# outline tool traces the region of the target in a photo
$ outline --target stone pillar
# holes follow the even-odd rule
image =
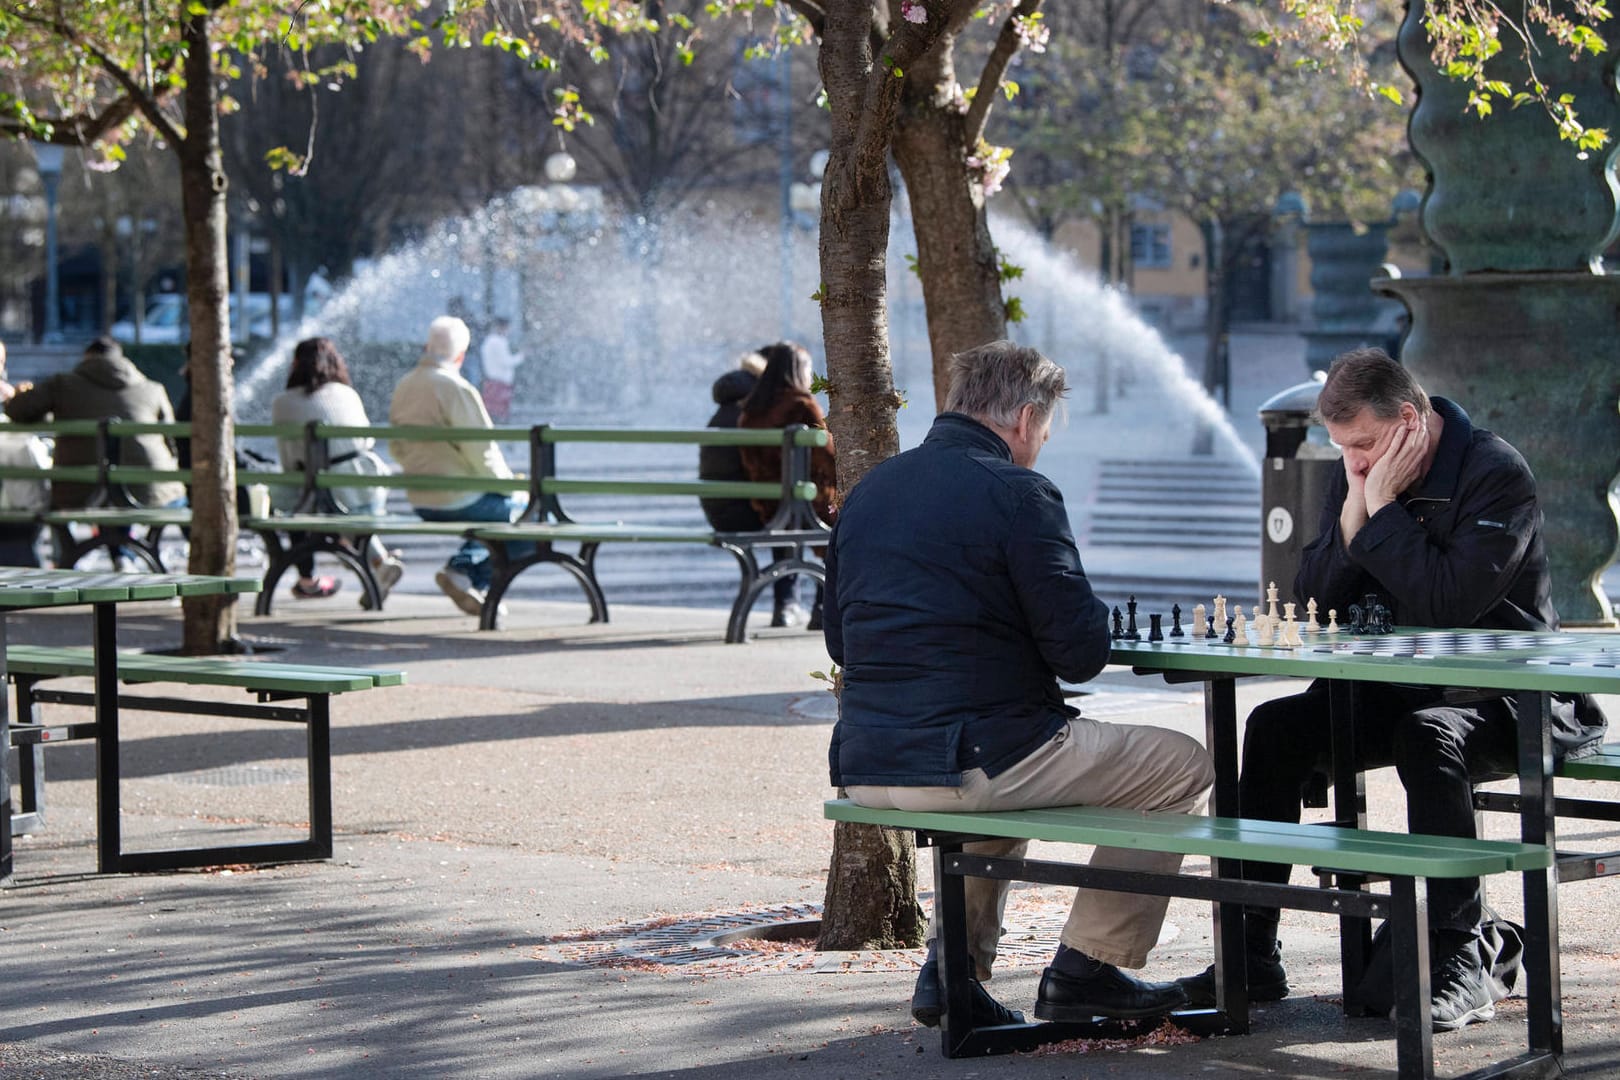
[[[1609,492],[1620,468],[1620,278],[1604,276],[1601,253],[1620,230],[1613,166],[1620,142],[1580,159],[1573,144],[1559,140],[1554,123],[1534,104],[1499,111],[1482,122],[1464,108],[1469,88],[1433,68],[1420,4],[1409,4],[1398,42],[1400,59],[1419,87],[1408,130],[1411,146],[1430,173],[1420,218],[1425,234],[1446,256],[1446,274],[1431,278],[1383,279],[1374,285],[1405,303],[1413,320],[1402,358],[1429,392],[1456,399],[1478,425],[1495,431],[1522,451],[1537,476],[1556,607],[1566,623],[1613,623],[1598,581],[1620,544]],[[1610,28],[1605,56],[1570,62],[1567,49],[1541,39],[1537,72],[1556,93],[1572,93],[1582,122],[1620,132],[1620,109],[1613,82],[1620,28]],[[1491,77],[1525,82],[1522,61],[1505,54],[1492,61]]]

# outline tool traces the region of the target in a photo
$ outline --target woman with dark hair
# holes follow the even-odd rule
[[[743,401],[738,428],[781,428],[796,424],[826,429],[825,416],[811,391],[813,361],[808,350],[795,342],[781,341],[759,349],[767,362],[750,395]],[[826,447],[811,450],[810,477],[818,491],[812,506],[819,518],[830,523],[834,517],[835,477],[835,450],[830,436]],[[744,468],[752,481],[775,482],[780,479],[782,464],[780,446],[739,448]],[[772,617],[772,626],[795,626],[799,614],[796,605],[778,603]],[[807,629],[821,629],[822,587],[819,582]],[[765,523],[777,512],[776,500],[756,500],[753,504]]]
[[[285,390],[271,401],[271,421],[276,424],[306,424],[312,422],[349,427],[371,426],[361,398],[353,388],[345,360],[329,339],[317,337],[296,344]],[[373,450],[373,438],[327,439],[328,466],[332,471],[374,474],[387,469]],[[383,514],[387,489],[376,487],[333,489],[333,498],[346,512],[367,515]],[[377,538],[372,536],[368,553],[377,582],[384,597],[403,574],[400,552],[387,550]],[[298,565],[299,579],[292,587],[293,595],[301,599],[327,597],[338,591],[339,582],[329,575],[315,576],[313,558],[308,556]],[[282,470],[294,471],[303,469],[304,441],[300,438],[278,439]],[[275,488],[285,510],[285,501],[296,493],[293,488]],[[361,607],[368,607],[368,597],[361,597]]]

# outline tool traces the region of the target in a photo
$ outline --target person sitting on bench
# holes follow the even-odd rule
[[[832,781],[860,806],[911,811],[1001,811],[1077,804],[1187,813],[1201,813],[1215,770],[1200,743],[1178,731],[1091,721],[1065,703],[1058,679],[1080,684],[1099,674],[1110,658],[1108,611],[1087,580],[1058,488],[1032,468],[1050,432],[1054,409],[1067,388],[1063,369],[1034,349],[999,340],[952,357],[948,404],[921,446],[876,465],[849,493],[836,520],[826,560],[824,635],[830,655],[842,668],[841,708],[829,755]],[[1142,982],[1119,968],[1141,968],[1158,937],[1168,899],[1079,889],[1053,961],[1041,978],[1034,1015],[1045,1020],[1155,1017],[1186,1003],[1178,984]],[[972,1026],[1024,1022],[983,990],[996,955],[1009,882],[970,877],[965,883],[968,948],[974,962]],[[938,911],[911,1005],[914,1019],[933,1027],[944,1009],[937,971]],[[1098,847],[1092,864],[1175,874],[1181,855]],[[969,843],[969,853],[1022,857],[1027,840]]]
[[[1534,477],[1520,453],[1493,433],[1473,426],[1464,410],[1445,398],[1427,396],[1408,370],[1375,347],[1345,352],[1331,365],[1315,410],[1344,457],[1327,490],[1317,537],[1304,549],[1294,595],[1316,597],[1320,608],[1344,611],[1370,593],[1378,593],[1397,625],[1542,631],[1557,629]],[[1466,700],[1423,686],[1362,684],[1358,689],[1356,727],[1360,768],[1395,765],[1406,792],[1409,830],[1443,836],[1476,837],[1471,778],[1516,772],[1516,701],[1511,695],[1474,694]],[[1243,817],[1298,823],[1303,791],[1328,764],[1331,747],[1328,683],[1316,681],[1304,692],[1262,703],[1246,723],[1239,788]],[[1495,1015],[1480,934],[1483,906],[1478,880],[1444,878],[1427,882],[1433,1028],[1450,1031]],[[1289,989],[1277,939],[1279,911],[1249,907],[1245,915],[1247,988],[1250,1001],[1280,1001]],[[1558,758],[1596,749],[1607,723],[1590,696],[1558,696],[1552,706],[1552,744]],[[1214,967],[1181,980],[1195,1005],[1215,1004]],[[1286,883],[1290,866],[1247,861],[1244,877]]]

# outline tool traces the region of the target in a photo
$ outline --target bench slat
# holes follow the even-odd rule
[[[1575,779],[1620,781],[1620,746],[1606,746],[1594,754],[1576,759],[1563,761],[1557,772],[1557,776]]]
[[[412,517],[392,516],[289,514],[244,519],[244,527],[257,531],[305,532],[341,535],[360,535],[383,534],[438,536],[463,536],[471,524],[466,522],[431,522]]]
[[[714,542],[715,534],[712,530],[695,527],[640,525],[621,523],[566,523],[554,524],[532,523],[515,523],[508,525],[495,525],[470,529],[467,534],[476,539],[503,541],[623,542],[683,542],[708,544]]]
[[[401,684],[405,680],[402,672],[301,665],[210,657],[185,657],[125,652],[119,653],[119,678],[126,682],[173,682],[191,685],[220,685],[252,690],[334,694]],[[93,650],[82,647],[53,647],[10,645],[5,652],[9,672],[50,677],[90,676],[94,671]]]
[[[1544,846],[1502,841],[1477,840],[1240,819],[1167,814],[1098,807],[1063,807],[983,813],[906,812],[863,808],[845,800],[829,800],[824,807],[828,819],[878,825],[891,828],[1165,851],[1174,853],[1326,867],[1335,870],[1435,878],[1460,878],[1551,867],[1554,854]]]

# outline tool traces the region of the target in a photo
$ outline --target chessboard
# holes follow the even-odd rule
[[[1300,651],[1317,653],[1398,657],[1452,656],[1506,652],[1518,650],[1539,650],[1591,643],[1587,637],[1555,633],[1537,633],[1482,630],[1438,631],[1360,636],[1315,634]],[[1542,657],[1538,661],[1583,664],[1591,662],[1586,660]],[[1615,649],[1609,657],[1610,663],[1620,664],[1620,649]],[[1564,655],[1576,657],[1577,653],[1572,652]]]

